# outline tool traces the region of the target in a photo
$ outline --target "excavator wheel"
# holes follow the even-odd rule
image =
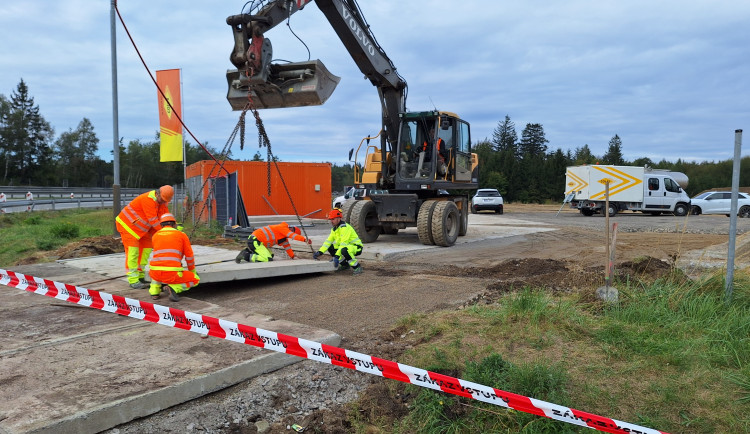
[[[432,219],[433,211],[438,202],[434,200],[430,200],[424,202],[420,207],[418,212],[417,225],[419,240],[425,245],[431,245],[435,244],[432,234]]]
[[[354,206],[358,201],[352,199],[344,202],[343,206],[341,208],[342,215],[345,222],[349,223],[351,218],[352,210]]]
[[[351,211],[351,218],[349,222],[357,233],[363,243],[370,243],[376,241],[381,232],[381,227],[378,223],[375,204],[369,200],[357,200]]]
[[[460,220],[459,212],[454,202],[450,201],[438,201],[432,213],[431,224],[431,231],[433,240],[435,245],[446,247],[452,246],[455,242],[459,234]]]

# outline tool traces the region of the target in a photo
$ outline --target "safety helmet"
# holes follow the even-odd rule
[[[164,185],[159,188],[159,192],[161,199],[165,202],[170,202],[172,199],[174,194],[174,190],[172,186],[168,185]]]
[[[172,222],[176,223],[176,220],[174,216],[170,213],[164,213],[166,214],[162,214],[160,218],[160,223],[165,224],[163,223]]]
[[[289,228],[291,232],[293,232],[297,234],[301,234],[301,229],[299,227],[295,226],[290,226]]]
[[[343,216],[340,209],[334,209],[330,211],[328,215],[328,219],[331,220],[337,218],[343,218]]]

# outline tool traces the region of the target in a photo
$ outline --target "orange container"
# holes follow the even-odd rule
[[[192,164],[186,168],[189,190],[196,191],[201,187],[199,197],[193,198],[196,209],[202,206],[208,195],[205,181],[210,177],[227,176],[228,173],[237,173],[238,184],[247,214],[251,216],[264,215],[294,215],[296,210],[298,215],[313,218],[324,218],[331,207],[331,163],[321,163],[278,162],[269,164],[261,161],[224,161],[222,170],[214,160],[204,160]],[[268,192],[268,170],[270,166],[270,196]],[[212,219],[216,217],[215,206],[212,206]],[[204,216],[200,220],[207,220]]]

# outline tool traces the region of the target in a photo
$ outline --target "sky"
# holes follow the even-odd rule
[[[414,111],[437,109],[454,112],[470,123],[473,143],[490,138],[499,123],[509,116],[520,138],[527,123],[542,124],[550,149],[573,150],[587,144],[595,156],[604,154],[613,135],[619,135],[625,159],[719,161],[733,158],[736,129],[750,131],[750,2],[715,0],[642,0],[490,1],[405,0],[358,2],[373,34],[408,84],[407,110]],[[59,134],[74,129],[85,116],[94,124],[102,159],[112,161],[113,125],[110,0],[24,0],[0,5],[0,93],[9,98],[23,78],[42,115]],[[225,17],[241,13],[245,1],[166,0],[119,0],[116,5],[150,71],[180,68],[182,79],[183,119],[199,142],[223,150],[240,117],[227,103],[226,70],[234,67],[229,61],[234,39]],[[320,59],[342,82],[323,106],[264,110],[260,112],[275,155],[283,161],[347,163],[349,150],[380,129],[380,103],[377,90],[364,77],[315,3],[309,5],[265,34],[273,43],[273,58],[294,61]],[[132,140],[153,141],[158,131],[157,91],[121,24],[116,18],[116,43],[119,135],[126,144]],[[234,159],[250,159],[259,150],[255,126],[250,122],[244,151],[237,140],[230,146]],[[743,155],[748,155],[750,140],[745,139]]]

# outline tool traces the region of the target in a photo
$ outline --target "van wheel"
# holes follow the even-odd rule
[[[682,216],[686,216],[688,213],[688,207],[686,204],[682,203],[678,203],[675,207],[673,212],[675,216],[682,217]]]

